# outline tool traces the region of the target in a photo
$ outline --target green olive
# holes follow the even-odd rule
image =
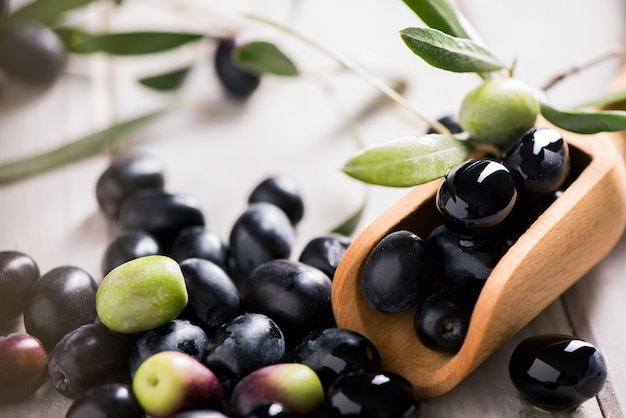
[[[462,103],[459,113],[459,121],[461,125],[473,138],[496,146],[504,150],[514,142],[523,132],[534,126],[540,110],[539,103],[532,91],[526,84],[518,80],[510,78],[499,78],[497,79],[488,79],[467,94]]]
[[[51,85],[58,77],[65,67],[66,59],[66,48],[55,32],[45,26],[34,24],[27,25],[0,31],[0,68],[10,75],[32,85],[45,86]]]
[[[155,328],[168,322],[180,314],[186,306],[188,299],[188,295],[182,271],[177,262],[167,256],[156,255],[137,258],[120,265],[109,272],[102,281],[96,294],[96,310],[100,321],[111,330],[123,333],[131,333],[145,331]]]

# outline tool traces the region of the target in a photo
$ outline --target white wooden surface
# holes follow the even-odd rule
[[[419,109],[432,118],[457,110],[464,93],[477,83],[475,76],[452,74],[433,69],[409,52],[398,37],[400,28],[421,24],[400,0],[304,0],[298,1],[128,0],[118,9],[97,4],[71,17],[74,22],[96,30],[162,29],[204,31],[215,35],[237,30],[250,37],[275,41],[305,72],[297,79],[265,78],[259,90],[244,105],[229,100],[223,95],[210,63],[214,45],[209,41],[156,56],[112,58],[102,56],[73,57],[62,79],[50,89],[41,92],[14,82],[6,82],[0,95],[0,162],[42,151],[168,103],[175,96],[148,91],[135,83],[136,78],[174,68],[192,58],[199,61],[187,85],[178,95],[191,105],[129,136],[116,148],[50,173],[0,187],[0,250],[17,249],[33,256],[43,272],[67,263],[84,268],[100,281],[100,258],[115,229],[98,211],[94,195],[95,182],[116,150],[143,149],[165,159],[168,190],[194,195],[200,200],[211,228],[227,239],[230,227],[243,208],[250,189],[268,174],[279,173],[293,176],[301,186],[308,210],[298,232],[295,258],[306,241],[329,230],[359,206],[366,187],[340,173],[339,166],[357,148],[348,121],[358,119],[358,133],[366,144],[424,131],[425,127],[396,106],[386,106],[363,116],[370,103],[379,98],[377,91],[353,74],[336,71],[336,63],[296,40],[265,26],[239,18],[239,11],[251,12],[283,22],[345,56],[372,56],[392,74],[408,81],[407,97]],[[626,359],[623,348],[626,283],[624,279],[626,240],[622,240],[613,253],[450,393],[423,402],[423,417],[532,417],[537,416],[620,417],[626,415]],[[456,3],[479,30],[487,44],[505,59],[516,60],[516,76],[538,86],[556,73],[579,64],[624,41],[626,5],[622,0],[542,0],[514,1],[463,0]],[[609,380],[597,400],[590,400],[571,413],[549,414],[530,406],[518,396],[507,376],[508,359],[517,342],[527,336],[549,332],[575,334],[598,345],[609,365]],[[606,91],[622,63],[614,58],[558,85],[550,92],[556,104],[575,105]],[[0,409],[0,417],[63,417],[69,403],[45,385],[32,400]],[[372,186],[364,222],[372,219],[406,191]]]

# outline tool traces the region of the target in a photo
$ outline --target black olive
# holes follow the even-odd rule
[[[313,238],[305,245],[299,257],[299,261],[317,268],[322,271],[332,280],[339,264],[348,247],[352,243],[352,239],[346,236],[338,234],[331,234]]]
[[[533,403],[549,410],[566,410],[575,408],[589,399],[597,395],[602,388],[607,378],[607,369],[603,356],[595,346],[587,342],[571,336],[554,334],[547,334],[530,337],[520,342],[511,355],[509,363],[509,375],[512,382],[518,391]]]
[[[232,57],[232,53],[236,46],[236,41],[232,38],[219,39],[215,53],[214,60],[215,69],[219,80],[227,92],[234,97],[240,99],[244,99],[251,95],[258,87],[261,80],[260,76],[241,68],[234,63]]]
[[[23,312],[35,290],[37,282],[40,276],[40,272],[37,264],[31,256],[17,251],[0,251],[0,331],[7,330],[13,326],[15,321]]]
[[[144,231],[138,230],[127,230],[123,231],[110,242],[105,250],[101,267],[103,275],[107,274],[116,267],[128,261],[145,256],[156,255],[161,252],[159,244],[154,237]]]
[[[300,192],[297,185],[293,179],[285,176],[273,176],[267,178],[259,183],[253,190],[249,196],[248,203],[263,202],[273,203],[286,213],[292,224],[297,225],[302,219],[304,215],[304,203]]]
[[[7,73],[28,83],[39,86],[48,86],[56,80],[64,69],[66,61],[66,52],[64,44],[50,28],[37,24],[30,24],[9,29],[0,30],[0,67]]]
[[[145,413],[135,398],[129,385],[118,383],[111,383],[97,386],[89,390],[86,394],[72,402],[69,409],[66,413],[65,418],[84,418],[107,417],[130,418],[145,418]]]

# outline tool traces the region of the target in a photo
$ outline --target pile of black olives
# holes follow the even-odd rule
[[[493,268],[516,240],[548,205],[558,197],[570,171],[570,159],[568,146],[560,132],[550,128],[532,128],[523,134],[516,143],[499,158],[486,157],[470,159],[449,170],[436,194],[436,206],[442,221],[425,240],[408,230],[395,231],[382,239],[368,256],[361,279],[361,287],[365,299],[371,307],[383,312],[397,312],[415,308],[414,323],[415,332],[424,345],[434,350],[453,353],[459,350],[462,345],[468,328],[474,305]]]
[[[188,294],[188,303],[180,315],[163,325],[146,331],[127,334],[113,331],[99,321],[94,301],[100,282],[78,267],[63,266],[41,275],[34,260],[18,252],[0,252],[0,288],[11,288],[13,304],[0,305],[6,312],[8,336],[0,338],[0,352],[11,352],[6,361],[18,355],[29,357],[28,368],[14,367],[11,382],[0,379],[5,396],[0,404],[27,399],[46,379],[62,395],[72,400],[67,418],[94,416],[139,417],[151,416],[222,417],[318,416],[322,417],[361,416],[419,416],[420,400],[408,381],[379,367],[380,357],[375,346],[362,334],[336,327],[330,303],[332,280],[337,265],[352,240],[339,234],[320,235],[307,242],[297,260],[291,259],[296,227],[304,215],[304,202],[293,180],[284,176],[269,177],[258,183],[249,194],[248,205],[233,224],[227,241],[207,227],[207,219],[196,198],[167,191],[163,163],[153,156],[141,154],[115,158],[96,183],[96,198],[102,211],[117,231],[103,253],[102,277],[124,263],[156,255],[168,256],[179,264]],[[144,362],[162,352],[183,352],[214,375],[220,386],[219,402],[182,405],[176,414],[147,412],[137,396],[133,381]],[[271,366],[305,366],[315,378],[303,386],[318,387],[323,399],[304,413],[289,403],[290,396],[297,398],[300,385],[290,383],[291,376],[302,376],[302,371],[286,369],[272,377]],[[191,396],[195,377],[191,372],[178,390]],[[17,380],[29,385],[12,393],[3,389],[15,385],[16,376],[31,377]],[[10,333],[23,312],[26,333]],[[251,406],[248,399],[258,399]]]

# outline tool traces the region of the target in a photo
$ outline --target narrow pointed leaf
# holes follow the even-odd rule
[[[344,172],[353,177],[366,183],[396,187],[407,187],[427,182],[443,176],[448,169],[465,160],[473,148],[469,143],[451,136],[436,134],[430,134],[421,136],[408,136],[366,148],[349,160],[343,167]]]
[[[62,35],[62,38],[68,47],[68,51],[75,53],[87,53],[102,52],[113,55],[138,55],[156,53],[173,49],[189,43],[203,39],[207,35],[198,33],[161,32],[157,31],[135,32],[127,32],[100,34],[91,34],[87,32],[69,28],[64,28],[56,31]]]
[[[233,58],[235,63],[242,68],[257,74],[270,74],[282,76],[294,76],[298,75],[298,70],[294,63],[278,48],[274,44],[264,41],[254,41],[236,48],[233,52]]]
[[[427,25],[432,28],[436,29],[453,36],[465,38],[470,38],[462,22],[458,17],[458,13],[448,1],[444,0],[403,0],[406,5]]]
[[[175,108],[175,106],[169,106],[137,117],[83,137],[65,145],[44,153],[5,163],[0,165],[0,184],[5,184],[48,171],[93,155],[99,152],[104,148],[134,130],[145,125]]]
[[[35,0],[14,11],[13,13],[4,19],[0,20],[0,27],[5,28],[13,27],[36,21],[46,24],[52,23],[58,19],[66,12],[86,5],[94,0]]]
[[[555,108],[546,103],[541,103],[541,113],[546,120],[555,125],[568,131],[581,134],[593,134],[601,132],[612,132],[626,130],[626,111],[618,110],[590,111],[581,111],[577,110],[571,111],[562,111]]]
[[[333,228],[332,228],[331,232],[348,236],[352,235],[357,228],[361,220],[369,199],[368,200],[368,195],[363,201],[361,205],[351,214],[339,224]]]
[[[427,28],[407,28],[401,31],[401,37],[410,50],[432,66],[445,70],[456,72],[472,72],[479,73],[490,72],[506,68],[505,64],[485,48],[471,40],[452,36],[435,29]]]
[[[186,78],[191,68],[190,65],[182,68],[176,69],[168,72],[139,79],[138,82],[146,87],[160,91],[164,91],[175,90],[181,86]]]

